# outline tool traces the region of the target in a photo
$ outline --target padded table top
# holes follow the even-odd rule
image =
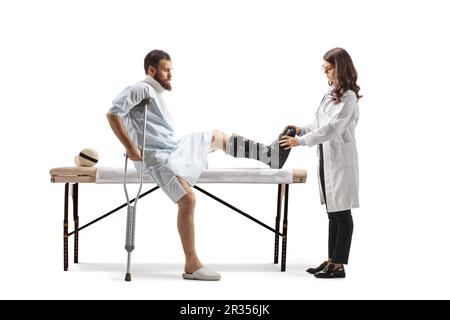
[[[291,169],[247,168],[210,168],[203,171],[197,183],[232,183],[281,184],[304,183],[306,180],[307,174],[305,170],[301,169]],[[59,168],[54,168],[50,170],[51,182],[58,183],[123,183],[124,168],[98,167],[61,167]],[[134,168],[128,167],[127,183],[139,183],[139,178],[138,173]],[[146,175],[144,178],[144,183],[154,183],[151,177]]]

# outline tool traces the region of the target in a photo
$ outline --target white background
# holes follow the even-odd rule
[[[448,205],[448,128],[449,23],[445,1],[214,1],[16,1],[0,3],[1,168],[0,265],[0,298],[213,299],[258,299],[369,298],[384,299],[450,298],[447,273],[450,219]],[[63,184],[50,184],[49,168],[72,165],[74,156],[85,146],[98,149],[102,166],[123,166],[123,151],[104,118],[113,98],[128,85],[144,78],[143,59],[149,50],[159,48],[171,53],[173,64],[173,91],[166,95],[180,134],[216,128],[241,134],[269,144],[285,125],[310,122],[328,84],[320,68],[324,52],[338,45],[350,52],[358,71],[362,95],[357,138],[360,161],[360,208],[353,211],[355,227],[347,278],[343,281],[320,281],[303,271],[327,258],[327,222],[325,209],[319,205],[315,148],[295,148],[285,166],[306,169],[310,175],[306,184],[291,186],[287,273],[280,273],[272,261],[272,234],[197,193],[196,219],[198,252],[204,263],[222,273],[222,280],[216,284],[180,280],[184,260],[176,228],[176,207],[160,191],[138,205],[136,249],[133,253],[134,282],[123,282],[126,258],[124,210],[80,233],[80,265],[70,265],[70,272],[62,272],[62,234]],[[212,185],[204,187],[270,224],[274,223],[275,186]],[[80,219],[83,224],[123,202],[122,186],[80,185]],[[260,167],[259,163],[249,160],[235,160],[218,151],[210,156],[210,167]]]

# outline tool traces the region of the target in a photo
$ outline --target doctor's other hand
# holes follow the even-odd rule
[[[294,128],[296,131],[296,135],[299,135],[301,131],[301,128],[293,125],[288,125],[287,128]]]
[[[298,138],[285,135],[283,136],[282,136],[279,142],[281,148],[282,147],[285,149],[291,149],[291,148],[299,145],[300,144]]]
[[[135,145],[133,145],[129,148],[127,148],[126,152],[129,158],[130,159],[134,161],[138,161],[142,160],[141,155],[141,150]]]

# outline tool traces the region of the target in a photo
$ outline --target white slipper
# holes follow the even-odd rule
[[[220,274],[205,267],[203,267],[199,269],[192,273],[183,273],[183,277],[184,279],[195,280],[212,281],[216,281],[220,280],[221,276]]]

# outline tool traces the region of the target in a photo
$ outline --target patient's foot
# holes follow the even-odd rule
[[[279,145],[279,142],[283,136],[289,136],[294,137],[296,136],[296,132],[295,128],[285,128],[280,134],[277,139],[273,141],[269,148],[269,152],[268,156],[269,156],[271,160],[269,164],[271,168],[275,169],[282,168],[286,161],[290,153],[290,149],[285,149]]]
[[[203,265],[198,259],[195,261],[189,261],[185,263],[184,271],[187,273],[192,273],[197,270],[202,268],[203,266]]]

